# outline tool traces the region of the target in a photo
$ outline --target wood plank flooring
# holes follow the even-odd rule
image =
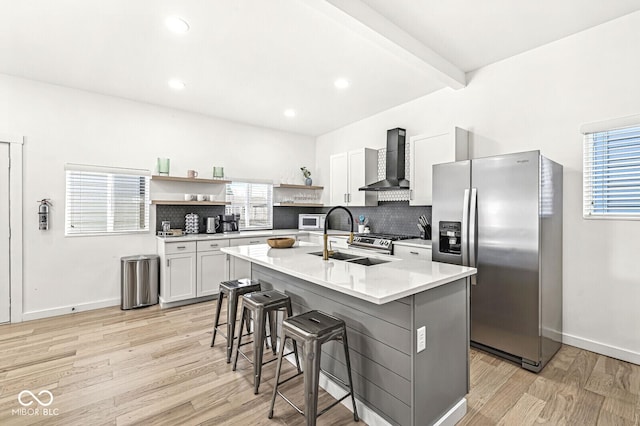
[[[240,357],[236,373],[226,362],[222,339],[209,348],[215,303],[204,303],[160,311],[158,306],[132,311],[122,311],[117,307],[16,324],[0,326],[0,425],[199,425],[304,425],[304,419],[278,397],[273,420],[267,418],[276,363],[264,367],[260,394],[254,396],[251,366]],[[640,367],[565,345],[546,368],[537,375],[485,353],[471,350],[471,391],[468,395],[468,413],[459,425],[522,425],[543,423],[553,425],[638,425],[640,420]],[[47,389],[55,396],[48,415],[28,415],[19,415],[11,410],[19,410],[18,393],[27,389],[36,394]],[[351,414],[344,406],[337,406],[319,418],[318,425],[340,425],[355,424]],[[301,405],[302,377],[282,387],[286,394]],[[321,391],[320,406],[328,405],[333,399]],[[282,370],[293,375],[294,368],[285,362]],[[27,394],[22,402],[34,402],[29,408],[38,406]]]

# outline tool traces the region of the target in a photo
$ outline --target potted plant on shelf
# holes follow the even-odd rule
[[[301,170],[304,176],[305,180],[305,185],[310,186],[312,185],[311,173],[310,172],[306,167],[301,167]]]

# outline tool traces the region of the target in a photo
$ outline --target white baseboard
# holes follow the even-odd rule
[[[32,320],[57,316],[73,313],[87,311],[107,307],[116,306],[120,305],[120,298],[108,299],[105,300],[61,307],[37,311],[24,312],[22,317],[23,321],[27,321]]]
[[[191,299],[187,299],[179,301],[173,302],[167,302],[161,297],[159,297],[159,302],[161,309],[177,307],[207,301],[217,299],[218,295],[215,295],[205,296],[197,298]]]
[[[463,398],[444,415],[434,423],[434,426],[453,426],[461,420],[465,415],[467,411],[467,398]],[[365,424],[372,426],[391,426],[391,424],[378,414],[356,398],[356,406],[359,417]],[[336,399],[342,398],[345,393],[343,388],[321,372],[319,380],[319,385],[333,397]],[[340,403],[350,411],[353,411],[350,397]],[[295,359],[293,355],[285,357],[292,365],[295,365]]]
[[[356,406],[359,418],[368,425],[373,426],[391,426],[391,424],[360,401],[361,400],[356,399]],[[342,398],[345,393],[344,389],[321,372],[319,380],[319,385],[333,397],[336,399]],[[351,398],[347,398],[340,403],[352,412]],[[295,366],[295,362],[293,359],[293,363]]]
[[[589,339],[583,338],[565,333],[563,333],[563,343],[583,349],[625,361],[635,364],[640,365],[640,353],[598,342]]]
[[[466,398],[463,398],[434,424],[434,426],[454,426],[466,415],[467,411],[467,402]]]

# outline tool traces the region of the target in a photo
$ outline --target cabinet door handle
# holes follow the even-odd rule
[[[177,249],[186,249],[186,246],[177,246]]]
[[[167,267],[170,267],[170,259],[167,259]]]
[[[409,199],[412,200],[414,199],[414,191],[415,190],[411,189],[409,191]]]
[[[419,255],[419,253],[414,251],[410,251],[410,254],[417,255]]]
[[[258,240],[253,240],[255,241],[250,241],[249,244],[259,244],[262,242]]]
[[[347,200],[347,195],[345,192],[343,195],[343,202],[345,202],[346,204]]]
[[[218,244],[210,244],[210,247],[217,247],[220,245]]]

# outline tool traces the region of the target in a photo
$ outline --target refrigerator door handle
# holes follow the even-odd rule
[[[462,265],[465,266],[469,266],[469,249],[468,243],[469,217],[469,197],[470,193],[468,188],[464,190],[463,205],[463,212],[461,228],[461,243]]]
[[[477,268],[477,198],[477,188],[472,188],[471,191],[470,210],[469,225],[469,266]],[[477,282],[477,274],[471,276],[471,284],[476,286]]]

